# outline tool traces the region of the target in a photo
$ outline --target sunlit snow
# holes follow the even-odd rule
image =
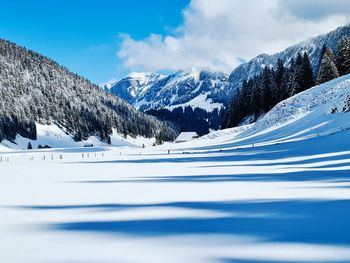
[[[276,262],[350,262],[350,128],[350,113],[341,111],[331,115],[332,107],[343,107],[350,89],[350,76],[345,77],[311,89],[281,103],[255,124],[216,132],[190,142],[177,144],[167,143],[161,146],[140,148],[135,146],[49,149],[50,150],[15,151],[0,147],[0,215],[0,248],[1,262],[52,262],[56,263],[79,262],[235,262],[243,263]]]

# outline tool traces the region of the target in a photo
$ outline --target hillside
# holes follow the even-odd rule
[[[292,46],[288,48],[281,52],[270,55],[266,54],[262,54],[253,59],[246,63],[242,64],[232,71],[229,77],[229,88],[234,91],[238,87],[242,84],[243,81],[253,77],[259,74],[265,65],[275,67],[279,58],[288,66],[290,62],[299,53],[303,53],[305,52],[309,55],[311,64],[315,75],[317,74],[321,52],[323,45],[325,45],[331,49],[335,50],[340,39],[345,36],[350,36],[350,25],[337,28],[337,29],[326,34],[315,37]]]
[[[17,136],[23,137],[34,140],[37,138],[37,124],[46,125],[55,125],[61,130],[63,134],[67,134],[76,141],[86,140],[89,136],[94,136],[107,143],[111,142],[110,136],[115,132],[120,135],[133,137],[140,136],[151,138],[156,137],[160,140],[168,140],[174,138],[175,134],[168,126],[152,117],[139,112],[124,101],[103,91],[96,85],[64,68],[48,58],[4,40],[0,40],[0,141],[4,140],[15,141]]]
[[[213,132],[195,141],[187,144],[192,148],[196,147],[201,150],[208,149],[234,148],[238,146],[243,147],[259,146],[270,144],[276,144],[322,137],[345,131],[350,129],[350,74],[344,76],[314,87],[281,102],[255,123],[243,126]],[[176,146],[180,148],[187,148],[186,142],[184,144]]]

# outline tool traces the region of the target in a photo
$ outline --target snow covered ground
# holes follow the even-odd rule
[[[27,149],[29,141],[34,149],[37,149],[39,145],[43,146],[47,145],[53,148],[63,148],[82,147],[87,144],[92,144],[92,145],[101,147],[106,146],[122,147],[126,146],[133,147],[151,146],[156,142],[155,138],[147,138],[139,136],[137,138],[133,138],[129,136],[125,138],[119,134],[114,130],[111,136],[111,145],[101,141],[100,139],[95,136],[91,136],[86,140],[78,142],[74,141],[71,135],[66,134],[65,132],[56,125],[42,125],[36,122],[37,134],[37,139],[33,140],[17,135],[15,142],[11,142],[6,140],[0,143],[0,152],[9,151],[14,149],[19,150],[23,150]]]
[[[167,144],[157,147],[138,148],[133,146],[113,147],[73,148],[25,151],[0,149],[0,262],[50,263],[179,262],[267,263],[278,262],[292,263],[301,262],[350,262],[350,112],[331,113],[332,108],[343,106],[350,88],[350,78],[347,76],[302,93],[278,105],[255,124],[237,128],[214,132],[197,140],[181,144]]]
[[[2,155],[0,166],[0,249],[1,262],[196,262],[350,262],[350,234],[349,230],[350,212],[350,130],[332,135],[299,141],[246,148],[208,152],[186,153],[175,151],[168,155],[165,150],[154,148],[137,150],[133,148],[90,148],[9,153]]]

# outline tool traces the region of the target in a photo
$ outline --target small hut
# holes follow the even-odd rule
[[[177,138],[176,137],[175,143],[178,143],[190,141],[195,139],[199,138],[199,135],[195,132],[181,132]]]

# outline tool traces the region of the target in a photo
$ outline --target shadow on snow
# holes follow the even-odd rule
[[[323,200],[291,200],[269,201],[229,202],[182,202],[151,204],[109,204],[61,206],[34,206],[25,208],[43,210],[84,209],[116,210],[142,208],[183,208],[201,210],[209,210],[215,212],[225,212],[224,216],[217,218],[180,218],[158,219],[99,221],[88,221],[61,223],[49,225],[51,229],[66,231],[93,232],[112,234],[125,234],[139,236],[155,236],[201,234],[215,234],[259,236],[267,241],[276,242],[298,242],[320,244],[335,244],[350,245],[350,230],[348,226],[350,221],[350,200],[339,200],[335,201]]]

